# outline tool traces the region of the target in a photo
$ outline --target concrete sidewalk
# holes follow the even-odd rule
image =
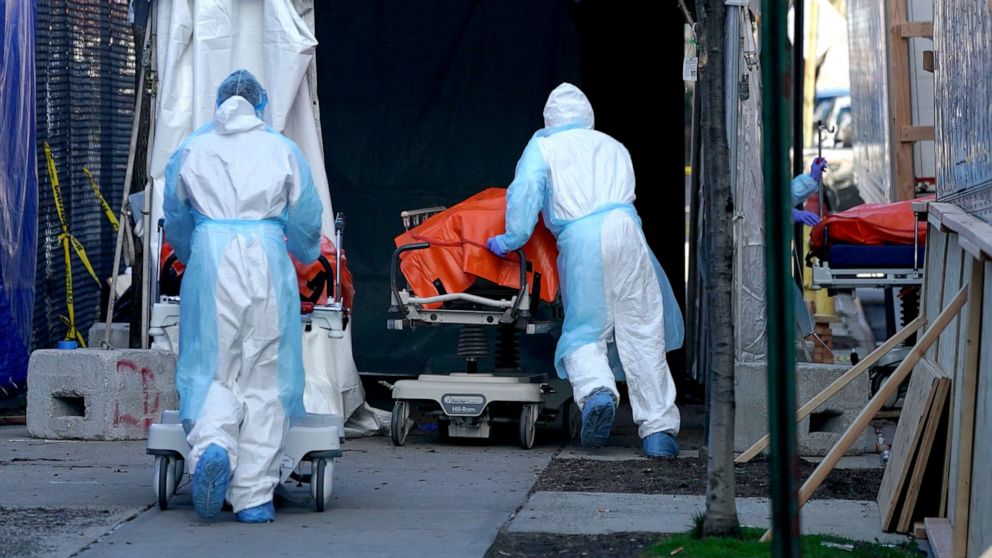
[[[628,531],[667,533],[685,531],[703,506],[703,497],[596,493],[537,492],[527,498],[532,485],[554,456],[590,457],[585,451],[560,447],[550,432],[542,432],[533,451],[520,450],[513,440],[440,442],[435,435],[412,435],[405,447],[395,449],[387,438],[350,439],[344,446],[345,456],[337,462],[332,502],[326,513],[315,513],[303,492],[300,503],[279,509],[276,523],[260,526],[238,525],[227,511],[215,522],[202,522],[191,508],[189,485],[182,486],[165,513],[153,506],[152,459],[144,453],[144,442],[92,442],[48,441],[28,438],[25,427],[0,426],[0,556],[140,556],[162,554],[189,554],[213,556],[435,556],[482,557],[504,526],[512,533],[527,532],[592,534]],[[879,531],[876,506],[869,502],[812,501],[803,516],[807,531],[835,533],[867,540],[903,540]],[[739,499],[742,523],[759,526],[767,524],[768,505],[765,499]],[[630,458],[637,448],[618,447],[600,456],[609,460]]]
[[[663,534],[685,532],[693,526],[693,518],[705,510],[705,496],[691,496],[542,491],[532,494],[527,503],[516,515],[507,530],[512,533],[603,534],[622,532],[652,532]],[[812,500],[801,510],[802,532],[809,534],[832,534],[856,540],[899,543],[907,540],[904,536],[881,532],[877,503],[845,500]],[[737,507],[741,524],[746,526],[765,527],[769,525],[770,501],[765,498],[737,498]]]
[[[191,507],[189,486],[181,487],[165,513],[153,506],[152,459],[144,453],[144,442],[60,442],[29,439],[24,427],[1,427],[0,434],[0,556],[148,556],[155,555],[264,556],[483,556],[513,513],[525,502],[529,489],[559,447],[550,439],[527,452],[507,443],[440,443],[435,436],[411,436],[406,447],[394,448],[386,437],[349,440],[337,465],[333,500],[327,512],[315,513],[307,502],[278,510],[276,522],[265,526],[236,524],[228,511],[217,522],[202,522]]]
[[[0,429],[0,556],[70,556],[119,524],[138,515],[153,503],[151,460],[144,456],[144,442],[95,442],[49,441],[29,438],[25,426],[5,426]]]

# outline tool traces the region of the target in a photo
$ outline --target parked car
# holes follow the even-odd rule
[[[822,135],[824,147],[851,147],[853,138],[853,121],[851,111],[851,99],[848,90],[831,90],[818,93],[815,99],[813,118],[813,146],[817,145],[817,135],[818,125],[821,121],[826,127]]]

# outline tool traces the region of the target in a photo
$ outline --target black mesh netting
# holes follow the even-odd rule
[[[64,258],[59,236],[61,230],[47,169],[44,148],[46,142],[51,146],[58,172],[69,230],[83,245],[99,277],[104,280],[112,274],[115,236],[83,170],[84,166],[92,172],[110,206],[119,212],[127,164],[133,116],[138,61],[132,28],[128,22],[128,4],[126,0],[38,0],[36,43],[38,172],[39,178],[38,252],[33,343],[35,348],[52,347],[68,330],[59,315],[67,315]],[[76,326],[85,338],[99,311],[100,289],[87,272],[76,254],[71,253]]]

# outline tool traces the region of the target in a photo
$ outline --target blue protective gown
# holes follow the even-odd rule
[[[593,391],[604,386],[618,396],[608,356],[613,345],[631,390],[631,402],[642,437],[661,431],[677,434],[680,416],[674,404],[675,388],[664,352],[681,347],[684,335],[683,321],[670,282],[646,242],[634,205],[634,173],[628,152],[618,141],[593,129],[593,111],[584,94],[572,85],[564,84],[552,92],[544,111],[546,127],[536,133],[526,146],[507,194],[506,232],[494,239],[504,253],[519,248],[529,239],[540,213],[556,239],[559,251],[558,265],[565,311],[563,330],[556,349],[555,366],[560,376],[570,378],[578,405]]]
[[[278,477],[280,448],[289,417],[303,413],[304,370],[302,362],[299,296],[296,275],[286,249],[303,263],[318,258],[322,207],[303,156],[293,142],[265,126],[253,106],[242,97],[234,96],[218,107],[214,120],[187,137],[166,166],[165,235],[179,259],[187,264],[181,289],[179,354],[176,373],[181,418],[194,424],[189,433],[191,470],[208,445],[217,444],[228,452],[233,471],[228,497],[236,511],[270,502]]]

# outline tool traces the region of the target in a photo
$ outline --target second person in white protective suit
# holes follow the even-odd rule
[[[678,455],[677,437],[681,417],[675,404],[676,390],[665,353],[681,346],[684,331],[682,318],[669,282],[646,242],[634,206],[635,182],[631,159],[625,147],[610,136],[595,130],[592,106],[579,88],[565,82],[551,93],[544,110],[545,127],[537,132],[526,146],[507,194],[505,233],[488,240],[487,247],[500,257],[526,244],[543,210],[544,222],[556,238],[559,251],[558,266],[565,310],[564,325],[554,358],[558,375],[569,378],[574,398],[582,413],[581,443],[587,447],[602,447],[610,434],[619,396],[609,357],[613,343],[626,377],[632,410],[647,457],[668,457]]]
[[[181,415],[188,432],[194,508],[206,520],[217,516],[227,498],[240,522],[268,522],[274,520],[273,496],[279,477],[281,449],[290,418],[303,413],[304,374],[302,361],[299,294],[296,275],[286,249],[303,263],[318,258],[322,207],[305,160],[294,142],[265,126],[261,116],[268,97],[258,81],[244,69],[231,74],[219,87],[214,119],[186,138],[167,164],[164,206],[166,237],[186,267],[181,289],[180,316],[180,348],[176,373]]]

